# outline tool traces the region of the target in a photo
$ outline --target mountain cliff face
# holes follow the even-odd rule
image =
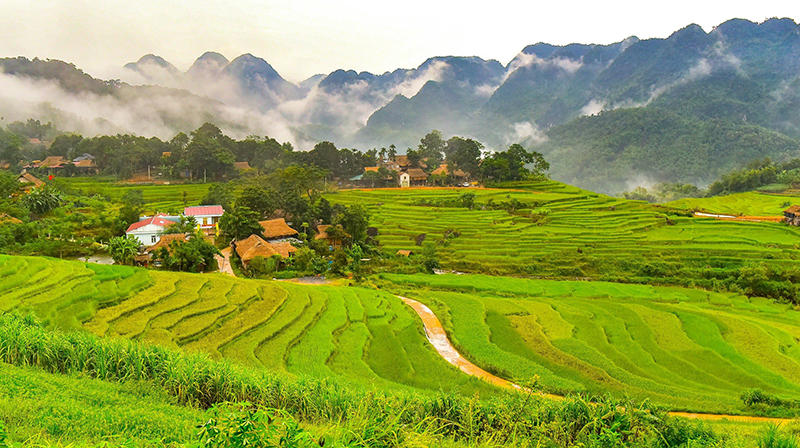
[[[620,161],[631,159],[623,149],[623,157],[594,157],[602,145],[590,144],[596,133],[582,130],[594,126],[602,111],[603,129],[614,129],[613,121],[632,135],[644,132],[629,115],[608,113],[622,109],[643,110],[672,119],[643,121],[670,123],[670,132],[683,129],[696,142],[727,126],[749,130],[738,135],[774,137],[774,131],[791,139],[800,139],[800,28],[792,19],[770,19],[760,24],[734,18],[708,32],[692,24],[665,38],[640,40],[634,36],[610,45],[573,44],[561,46],[539,43],[525,47],[509,64],[473,57],[433,57],[416,67],[378,74],[341,70],[314,76],[297,85],[285,80],[266,60],[246,53],[230,61],[219,53],[206,52],[184,73],[159,56],[147,55],[125,66],[131,76],[127,83],[97,80],[68,63],[17,58],[0,61],[5,82],[57,83],[59,90],[71,95],[91,93],[93,98],[112,97],[124,108],[148,104],[147,110],[119,114],[111,110],[99,119],[108,121],[114,129],[140,133],[189,131],[198,119],[227,123],[232,134],[266,134],[297,143],[299,149],[308,149],[316,140],[332,140],[338,145],[366,149],[394,144],[401,150],[416,146],[421,136],[431,130],[478,139],[489,148],[501,148],[517,141],[565,158],[550,160],[555,172],[581,186],[581,171],[575,168],[575,148],[581,148],[581,155],[616,167],[593,176],[633,169]],[[53,117],[59,112],[91,122],[91,114],[69,102],[51,101],[44,106]],[[660,179],[675,179],[680,175],[648,162],[645,158],[635,164],[645,175]],[[772,153],[763,146],[748,146],[744,156],[728,157],[720,148],[708,164]],[[44,95],[20,99],[21,109],[32,114],[42,110]],[[670,156],[678,160],[693,149],[689,146],[671,145]],[[139,124],[160,119],[161,126]],[[180,114],[194,114],[190,120]],[[787,152],[774,152],[777,158]]]

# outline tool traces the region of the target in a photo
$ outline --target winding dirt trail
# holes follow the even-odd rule
[[[426,335],[428,339],[437,351],[446,361],[455,366],[465,373],[482,379],[495,385],[520,391],[525,390],[521,386],[487,372],[466,359],[452,346],[440,321],[429,307],[417,301],[400,296],[396,296],[417,313],[422,320]],[[774,423],[780,425],[791,421],[793,419],[717,414],[678,412],[672,411],[669,415],[680,417],[712,421],[720,421],[725,420],[733,422],[752,423]],[[546,398],[556,400],[563,400],[564,396],[541,393],[540,395]]]
[[[235,273],[233,271],[231,266],[230,259],[232,249],[229,247],[222,249],[221,252],[222,256],[214,255],[217,260],[220,272],[235,277]]]

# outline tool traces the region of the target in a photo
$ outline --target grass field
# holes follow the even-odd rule
[[[667,206],[690,211],[697,209],[710,213],[721,214],[759,216],[783,216],[783,211],[791,205],[800,205],[800,192],[774,193],[767,193],[755,192],[736,193],[729,195],[706,198],[688,198],[670,202]]]
[[[437,243],[437,254],[444,268],[467,272],[534,275],[553,277],[586,277],[623,276],[629,281],[637,281],[634,277],[700,277],[706,267],[738,267],[750,262],[763,262],[794,266],[799,255],[800,230],[777,223],[723,222],[708,218],[693,218],[676,215],[674,209],[592,193],[559,183],[547,182],[518,184],[506,189],[400,189],[344,190],[326,196],[330,201],[348,204],[363,203],[372,213],[371,223],[379,229],[378,240],[389,253],[402,249],[419,250],[415,239],[425,233],[425,241]],[[478,205],[473,211],[462,207],[438,207],[419,205],[421,198],[431,202],[456,198],[465,191],[475,192]],[[514,199],[536,208],[513,211],[481,209],[490,200],[496,203]],[[460,232],[460,236],[452,239],[443,237],[448,230]]]
[[[0,312],[15,309],[32,311],[50,327],[73,330],[87,330],[101,336],[126,338],[208,353],[217,358],[224,357],[247,365],[290,374],[339,377],[361,385],[428,390],[458,390],[467,394],[491,395],[499,392],[494,387],[463,374],[442,360],[428,344],[412,310],[405,307],[399,299],[390,294],[368,289],[297,285],[292,283],[244,280],[217,274],[199,275],[80,263],[33,257],[0,256]]]
[[[55,185],[61,188],[78,191],[87,196],[101,195],[109,197],[116,201],[120,199],[126,191],[135,190],[141,190],[146,203],[145,211],[149,213],[160,212],[180,212],[184,209],[183,195],[186,191],[186,206],[199,205],[202,198],[206,195],[211,184],[195,184],[151,185],[137,185],[118,182],[116,178],[96,177],[76,177],[72,178],[57,178]]]
[[[716,412],[743,411],[740,395],[744,390],[757,388],[785,398],[800,398],[800,313],[789,306],[763,299],[691,289],[596,282],[555,281],[489,277],[478,275],[408,275],[384,274],[380,276],[402,292],[430,305],[448,328],[453,340],[473,362],[506,377],[523,381],[538,375],[544,388],[553,392],[586,391],[590,392],[609,391],[619,396],[627,395],[641,399],[647,398],[671,407]]]

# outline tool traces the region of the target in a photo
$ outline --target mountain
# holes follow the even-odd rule
[[[639,169],[649,178],[705,182],[716,168],[763,155],[786,157],[795,155],[790,144],[782,141],[773,149],[764,144],[746,145],[747,150],[716,151],[713,158],[692,157],[692,148],[679,142],[697,144],[698,155],[712,144],[703,138],[723,130],[746,139],[762,138],[772,144],[785,137],[793,142],[800,138],[800,28],[793,19],[772,19],[759,23],[738,19],[728,20],[708,32],[693,23],[664,38],[640,39],[633,37],[609,45],[575,43],[561,46],[542,42],[527,46],[507,64],[475,57],[431,57],[418,66],[379,73],[341,69],[311,77],[297,85],[286,80],[264,59],[247,53],[230,61],[219,53],[206,52],[184,73],[163,58],[149,54],[126,66],[126,82],[96,80],[67,62],[7,58],[0,63],[9,85],[3,90],[16,99],[0,105],[1,113],[69,117],[68,123],[80,122],[83,129],[94,129],[92,122],[104,123],[100,128],[158,135],[191,130],[190,125],[202,120],[214,121],[232,135],[266,134],[282,140],[293,140],[299,149],[310,149],[314,141],[329,140],[339,145],[363,149],[395,145],[399,148],[416,147],[421,137],[436,128],[446,136],[457,135],[478,139],[489,149],[501,149],[516,141],[549,154],[554,175],[577,185],[605,191],[619,191],[622,177]],[[597,134],[583,129],[596,121],[625,136],[650,135],[615,148],[592,143]],[[670,123],[663,139],[635,126],[640,123]],[[63,93],[61,97],[38,91],[54,82]],[[653,149],[654,141],[669,149],[667,155]],[[744,148],[738,142],[719,138],[732,148]],[[619,110],[635,110],[634,119]],[[113,102],[97,102],[106,97],[114,98]]]

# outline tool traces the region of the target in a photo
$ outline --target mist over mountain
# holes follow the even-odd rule
[[[306,150],[322,139],[362,150],[394,144],[401,150],[417,145],[421,136],[433,129],[479,140],[492,150],[518,142],[547,154],[556,178],[604,191],[617,191],[639,177],[659,181],[708,182],[720,168],[746,161],[747,157],[795,157],[793,144],[800,136],[800,30],[792,19],[770,19],[761,24],[733,18],[708,32],[692,24],[665,38],[640,40],[634,36],[610,45],[574,44],[561,46],[539,43],[527,46],[507,64],[477,57],[431,57],[418,67],[377,74],[341,69],[294,84],[284,79],[265,59],[247,53],[230,60],[218,53],[206,52],[184,73],[160,56],[148,55],[126,65],[122,80],[101,81],[62,61],[17,58],[0,60],[1,111],[7,119],[39,118],[53,121],[58,127],[88,133],[117,131],[164,137],[191,130],[210,120],[232,135],[267,134]],[[721,128],[728,132],[720,145],[710,140]],[[759,142],[745,144],[728,138],[733,135]],[[616,141],[606,133],[626,134]],[[611,112],[633,109],[633,115]],[[697,161],[700,153],[708,155],[701,164]],[[664,142],[656,151],[652,141]]]

